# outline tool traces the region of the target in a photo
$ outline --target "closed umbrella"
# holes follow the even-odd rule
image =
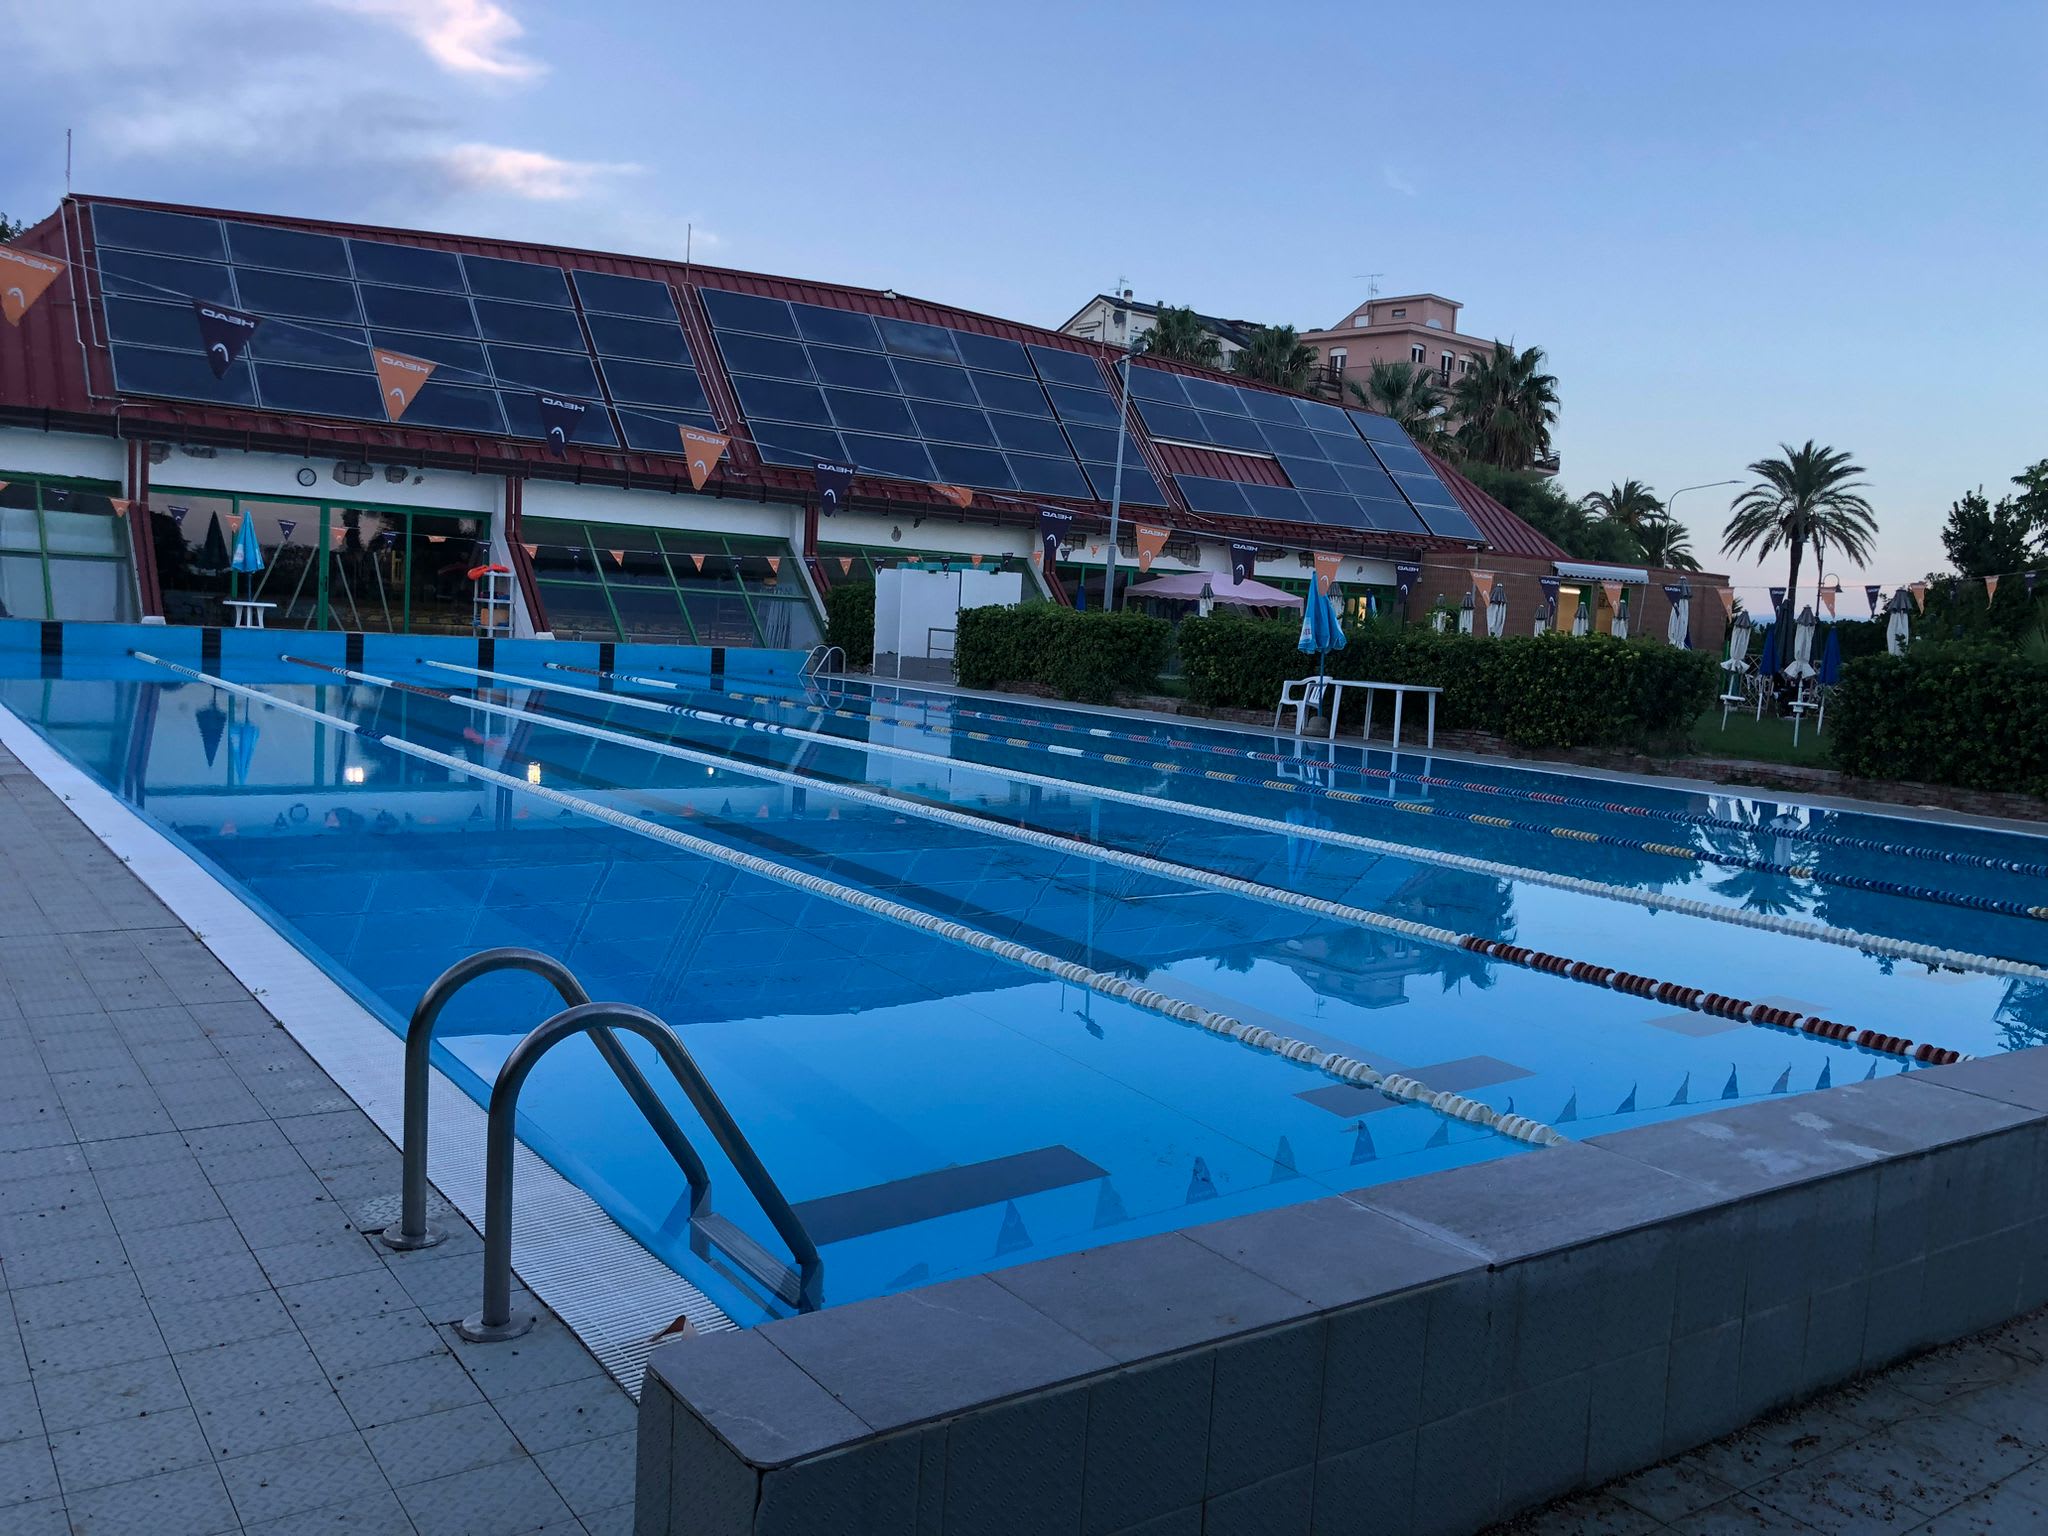
[[[230,569],[234,572],[251,575],[264,569],[264,559],[256,537],[253,516],[245,513],[236,532]]]
[[[1778,625],[1773,623],[1766,626],[1760,659],[1757,666],[1756,717],[1760,720],[1765,697],[1769,690],[1769,681],[1779,672],[1778,649]]]
[[[1804,713],[1810,702],[1808,691],[1817,673],[1812,657],[1818,619],[1809,605],[1802,609],[1794,624],[1792,643],[1792,656],[1783,673],[1795,683],[1795,694],[1791,709],[1794,720],[1794,743],[1796,747]]]
[[[1727,658],[1720,664],[1726,675],[1721,701],[1723,705],[1723,727],[1725,731],[1729,712],[1734,704],[1745,702],[1746,696],[1744,692],[1749,675],[1748,653],[1751,636],[1751,620],[1746,612],[1736,618],[1730,628]]]
[[[1903,654],[1910,639],[1912,601],[1906,588],[1901,587],[1896,591],[1887,605],[1886,643],[1889,654],[1896,656]]]
[[[1457,623],[1458,632],[1462,634],[1470,634],[1474,632],[1475,598],[1469,590],[1462,600]]]
[[[1831,624],[1818,674],[1818,681],[1822,687],[1831,687],[1839,681],[1841,669],[1839,633],[1836,627]]]
[[[1507,617],[1507,602],[1504,584],[1496,583],[1488,605],[1488,634],[1495,637],[1505,634]]]
[[[1672,600],[1667,629],[1667,642],[1678,648],[1689,648],[1689,617],[1690,597],[1689,584],[1666,589]]]

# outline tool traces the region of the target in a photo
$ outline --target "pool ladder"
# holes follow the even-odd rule
[[[586,1034],[685,1176],[689,1188],[691,1244],[702,1255],[715,1246],[778,1300],[799,1312],[817,1308],[822,1285],[822,1260],[807,1232],[675,1031],[658,1018],[632,1005],[594,1002],[566,966],[539,951],[510,947],[480,951],[448,968],[423,994],[408,1023],[405,1042],[401,1220],[379,1237],[398,1251],[431,1247],[446,1236],[427,1220],[430,1051],[435,1024],[454,995],[471,982],[496,971],[525,971],[553,985],[565,1005],[515,1044],[492,1086],[488,1108],[484,1228],[484,1294],[481,1312],[455,1325],[463,1337],[480,1343],[518,1337],[534,1326],[532,1315],[513,1315],[510,1304],[514,1146],[518,1095],[535,1065],[552,1047],[577,1034]],[[790,1250],[796,1265],[785,1265],[744,1230],[710,1209],[710,1173],[702,1159],[617,1036],[619,1029],[647,1040],[671,1074]]]
[[[800,669],[800,677],[807,679],[823,674],[842,675],[847,671],[847,659],[843,648],[835,644],[818,644],[811,647]]]

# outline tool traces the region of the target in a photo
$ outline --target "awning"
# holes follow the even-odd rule
[[[1552,568],[1560,577],[1582,581],[1617,581],[1629,584],[1646,584],[1650,578],[1648,570],[1610,565],[1567,562],[1556,562]]]

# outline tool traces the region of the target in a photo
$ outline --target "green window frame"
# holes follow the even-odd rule
[[[0,614],[10,617],[94,621],[133,621],[140,610],[128,529],[112,504],[122,489],[115,481],[12,471],[0,467]],[[59,611],[73,606],[59,576],[63,567],[74,564],[114,567],[115,612],[105,613]],[[31,559],[38,565],[39,614],[18,613],[3,600],[15,573],[6,567],[26,567]],[[105,518],[112,550],[69,547],[62,537],[69,517]],[[52,528],[60,535],[53,548]]]

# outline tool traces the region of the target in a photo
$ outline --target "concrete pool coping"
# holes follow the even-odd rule
[[[813,1531],[1173,1533],[1201,1530],[1467,1531],[1690,1450],[1813,1393],[2048,1304],[2048,1050],[2038,1049],[1691,1117],[1074,1254],[655,1350],[641,1404],[637,1532],[780,1536]]]
[[[4,705],[0,705],[0,740],[221,962],[395,1144],[402,1144],[403,1043],[399,1036],[165,833],[112,794]],[[639,1244],[584,1192],[520,1142],[515,1146],[514,1264],[519,1280],[561,1318],[622,1387],[637,1395],[643,1361],[655,1336],[685,1317],[701,1332],[730,1330],[734,1323],[710,1298]],[[484,1205],[484,1110],[436,1067],[430,1086],[429,1178],[434,1188],[481,1230]],[[389,1215],[396,1220],[398,1189],[393,1184]]]

